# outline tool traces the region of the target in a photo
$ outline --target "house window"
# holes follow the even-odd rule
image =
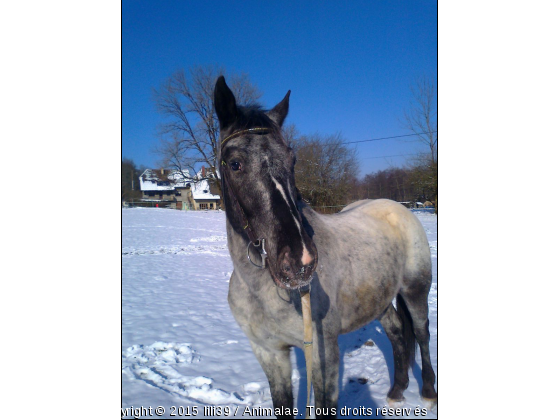
[[[201,210],[207,210],[208,208],[208,204],[206,203],[200,203],[199,208]]]
[[[213,203],[210,203],[209,206],[210,210],[211,209],[215,208],[213,207]]]

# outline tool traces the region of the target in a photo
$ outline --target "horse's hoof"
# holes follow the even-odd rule
[[[390,408],[399,408],[403,406],[404,404],[405,399],[403,398],[398,400],[390,398],[387,398],[387,401]]]
[[[437,407],[437,397],[435,398],[428,398],[422,397],[422,400],[426,408],[432,410]]]

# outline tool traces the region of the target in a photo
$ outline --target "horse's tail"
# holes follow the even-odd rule
[[[397,298],[397,312],[401,319],[403,323],[403,333],[405,344],[405,350],[409,358],[409,364],[412,365],[414,361],[415,357],[416,347],[416,340],[413,328],[412,319],[409,311],[404,300],[400,294],[398,294],[396,300]]]

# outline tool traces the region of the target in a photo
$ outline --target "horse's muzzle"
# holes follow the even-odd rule
[[[277,268],[276,273],[271,273],[276,285],[285,289],[298,289],[308,285],[311,281],[314,272],[317,266],[317,253],[314,245],[312,251],[300,258],[295,258],[292,254],[290,249],[286,247],[280,253],[276,263]]]

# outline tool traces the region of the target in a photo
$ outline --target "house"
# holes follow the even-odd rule
[[[214,183],[210,184],[208,179],[201,179],[210,176],[208,175],[204,166],[203,166],[196,176],[200,181],[192,184],[192,188],[191,190],[194,203],[194,209],[196,210],[219,209],[221,204],[220,196]]]
[[[206,172],[204,166],[193,178],[187,170],[181,171],[165,169],[146,169],[140,177],[140,186],[142,193],[142,201],[153,206],[174,208],[181,210],[192,210],[215,209],[220,208],[220,197],[216,190],[210,186],[208,180],[192,181],[191,179],[199,179],[205,176]]]

